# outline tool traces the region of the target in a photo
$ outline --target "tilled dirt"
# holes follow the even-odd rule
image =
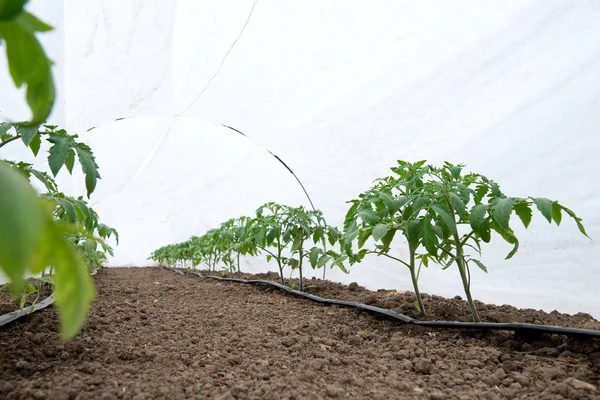
[[[591,399],[600,398],[600,343],[595,340],[578,340],[557,336],[518,338],[503,332],[488,334],[423,329],[377,318],[365,312],[322,305],[262,286],[216,281],[154,268],[101,269],[96,277],[98,296],[80,336],[67,343],[58,342],[56,310],[48,309],[0,329],[0,399],[184,399],[188,398],[243,399],[363,398],[368,399]],[[345,286],[315,280],[307,282],[309,291],[322,296],[364,301],[370,295],[375,304],[382,305],[390,295],[385,292],[369,292],[355,285]],[[571,317],[538,312],[509,310],[517,321],[536,322],[554,321],[553,325],[590,326],[598,322],[584,315]],[[441,319],[435,313],[434,298],[431,305],[432,318]]]
[[[326,298],[358,302],[391,310],[421,320],[438,320],[472,322],[473,318],[467,302],[459,296],[451,299],[424,293],[422,297],[426,315],[420,315],[414,305],[416,298],[413,292],[407,291],[385,290],[371,291],[355,283],[345,285],[321,279],[304,280],[305,292]],[[490,305],[474,300],[482,322],[505,323],[525,323],[600,330],[600,322],[587,313],[579,313],[575,315],[566,314],[555,311],[547,313],[540,310],[528,309],[518,309],[509,305]],[[280,283],[279,275],[273,272],[258,274],[237,273],[220,275],[207,271],[201,271],[203,274],[235,278],[268,280]],[[290,284],[289,280],[285,280],[286,285]],[[291,280],[297,285],[297,281]]]

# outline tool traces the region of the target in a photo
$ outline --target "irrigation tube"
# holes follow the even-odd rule
[[[16,320],[46,308],[53,304],[55,301],[54,292],[51,295],[42,301],[35,304],[33,307],[29,306],[22,309],[24,310],[19,310],[0,315],[0,327],[8,324]],[[98,269],[96,269],[90,273],[91,276],[96,275]]]
[[[276,282],[263,280],[250,280],[234,278],[226,278],[209,275],[202,275],[196,272],[185,272],[164,266],[163,268],[182,274],[192,274],[200,277],[233,282],[253,284],[263,284],[273,286],[283,291],[323,304],[355,308],[394,319],[404,323],[419,326],[433,328],[463,329],[480,330],[504,330],[513,331],[519,334],[559,334],[563,335],[596,338],[600,338],[600,331],[596,330],[560,327],[535,324],[519,323],[486,323],[443,321],[421,321],[393,311],[356,302],[328,299],[302,292]]]

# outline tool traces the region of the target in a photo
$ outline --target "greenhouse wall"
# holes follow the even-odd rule
[[[480,301],[553,311],[586,312],[600,318],[599,269],[600,197],[597,174],[600,169],[600,24],[600,3],[541,0],[495,2],[474,0],[466,7],[455,7],[453,2],[415,1],[344,2],[344,8],[334,1],[127,1],[117,0],[97,2],[33,0],[31,9],[58,29],[43,36],[51,58],[56,61],[58,100],[51,121],[82,137],[94,149],[102,177],[90,202],[106,223],[118,229],[122,239],[109,266],[148,266],[151,250],[198,235],[229,218],[251,213],[266,201],[309,206],[309,202],[295,178],[269,152],[276,154],[297,174],[314,202],[331,224],[341,225],[348,203],[399,160],[464,163],[468,169],[496,180],[508,195],[549,197],[578,212],[593,240],[583,237],[570,219],[557,227],[536,216],[528,230],[516,228],[522,245],[513,260],[503,260],[511,247],[500,242],[485,247],[483,260],[490,272],[473,271],[473,294]],[[338,270],[327,271],[327,278],[347,283],[355,281],[370,288],[411,289],[410,277],[404,267],[375,256],[352,268],[348,275]],[[432,265],[421,274],[421,291],[451,297],[463,293],[459,275]],[[60,175],[61,186],[75,195],[85,193],[80,176]],[[9,93],[14,109],[0,111],[4,115],[27,115],[23,96],[17,90]],[[242,269],[250,273],[276,268],[257,258],[245,260]],[[10,86],[7,72],[0,77],[2,87]]]

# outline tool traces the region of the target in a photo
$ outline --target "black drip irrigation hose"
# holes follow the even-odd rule
[[[168,267],[162,267],[183,275],[188,274],[192,274],[202,278],[207,278],[225,281],[252,284],[261,284],[273,286],[283,291],[323,304],[355,308],[379,315],[391,318],[406,324],[414,325],[431,328],[445,329],[493,330],[500,330],[513,331],[517,334],[526,335],[557,334],[575,337],[600,338],[600,330],[595,330],[541,325],[537,324],[517,323],[501,323],[441,321],[421,321],[393,311],[356,302],[344,301],[324,298],[296,290],[282,284],[276,282],[264,280],[250,280],[234,278],[226,278],[209,275],[206,276],[196,272],[184,272]]]
[[[21,318],[34,313],[38,311],[42,310],[52,305],[55,301],[54,292],[52,294],[42,301],[41,301],[33,306],[29,306],[22,309],[24,310],[19,310],[0,315],[0,327],[4,326]],[[98,269],[96,269],[89,274],[92,276],[96,274]]]

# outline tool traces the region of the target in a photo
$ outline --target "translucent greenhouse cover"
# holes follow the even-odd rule
[[[109,266],[147,266],[149,253],[161,245],[183,241],[233,217],[249,214],[266,201],[309,206],[307,198],[294,178],[268,151],[278,155],[292,168],[331,224],[341,225],[348,201],[369,186],[375,178],[386,175],[397,160],[465,163],[468,169],[496,180],[508,195],[553,198],[580,214],[592,239],[600,239],[600,138],[600,1],[531,0],[391,1],[160,0],[52,1],[32,0],[27,7],[57,30],[40,36],[55,64],[58,97],[51,121],[87,140],[96,154],[102,178],[90,201],[104,222],[117,228],[122,239]],[[522,246],[513,260],[503,260],[511,247],[501,242],[485,247],[483,260],[490,272],[473,271],[473,296],[484,302],[574,313],[583,311],[600,318],[600,246],[579,233],[573,220],[564,220],[560,227],[548,224],[538,213],[527,231],[514,224]],[[374,256],[351,268],[349,276],[338,270],[327,271],[329,279],[348,283],[355,281],[370,288],[411,289],[408,271],[401,265]],[[458,272],[431,266],[421,274],[421,291],[450,297],[463,294]],[[3,118],[28,118],[22,92],[14,91],[2,56],[0,113]],[[71,177],[63,171],[58,179],[67,193],[84,194],[82,174]],[[245,260],[241,269],[249,273],[276,269],[259,257]],[[28,151],[14,146],[5,157],[28,156]],[[246,138],[223,124],[245,133]]]

